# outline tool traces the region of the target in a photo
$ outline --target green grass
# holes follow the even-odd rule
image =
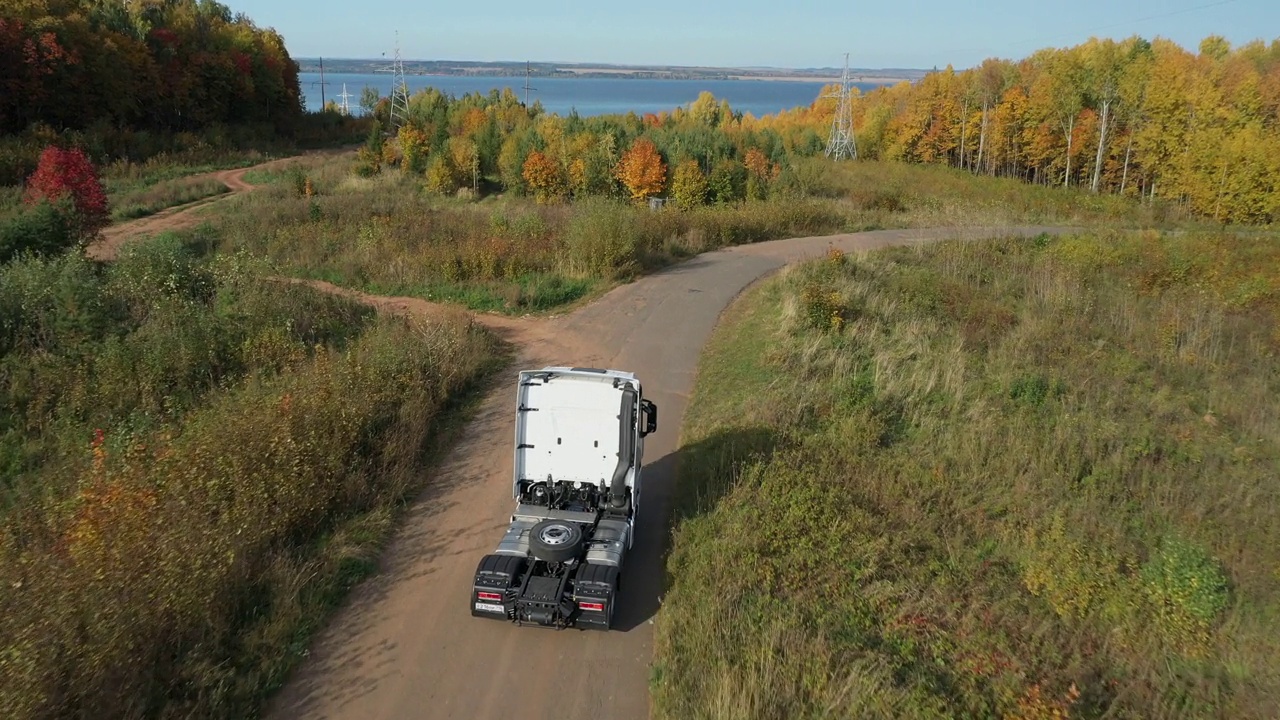
[[[149,186],[130,192],[119,192],[112,200],[111,218],[116,221],[134,219],[149,216],[169,208],[209,198],[229,192],[229,188],[219,180],[212,178],[185,178],[176,180],[161,181]]]
[[[1031,223],[1141,225],[1149,224],[1188,225],[1173,208],[976,176],[946,168],[882,163],[852,163],[836,166],[822,160],[801,159],[776,182],[769,200],[656,212],[600,197],[546,206],[515,196],[488,197],[476,202],[427,194],[421,180],[390,170],[369,179],[354,176],[350,157],[313,160],[246,178],[266,186],[261,192],[228,201],[216,230],[221,250],[246,250],[271,260],[283,273],[321,279],[370,292],[402,294],[461,304],[476,310],[522,313],[559,309],[619,282],[715,248],[787,237],[873,229],[947,225],[1010,225]],[[305,197],[305,181],[310,180],[315,197]]]
[[[1280,279],[1276,241],[1214,234],[1109,233],[1049,239],[945,244],[831,259],[795,268],[749,292],[727,313],[704,355],[682,434],[674,541],[657,629],[654,698],[660,718],[1023,717],[1268,717],[1280,701],[1280,561],[1277,471],[1280,467],[1280,361]]]
[[[0,704],[7,719],[57,716],[246,717],[303,656],[308,639],[351,585],[367,574],[407,498],[420,488],[436,455],[454,435],[479,387],[509,356],[497,342],[457,313],[411,320],[378,316],[364,306],[303,288],[268,282],[264,265],[241,254],[206,257],[171,233],[132,245],[110,266],[99,266],[75,254],[48,260],[19,260],[0,269],[0,588]]]

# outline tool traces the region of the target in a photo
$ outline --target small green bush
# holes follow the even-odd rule
[[[0,223],[0,264],[6,263],[23,254],[42,256],[54,255],[62,252],[76,244],[74,212],[68,199],[56,202],[41,201],[30,207],[20,211],[6,222]]]

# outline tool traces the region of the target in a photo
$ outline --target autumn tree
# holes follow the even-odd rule
[[[723,111],[727,107],[727,103],[722,107],[717,101],[713,94],[708,91],[702,91],[697,98],[690,104],[689,114],[693,122],[704,126],[713,128],[718,127],[729,114]]]
[[[704,204],[707,198],[708,190],[707,178],[695,159],[688,159],[678,165],[674,171],[671,188],[673,197],[677,205],[685,210]]]
[[[121,0],[8,1],[0,21],[0,132],[20,132],[36,122],[59,128],[84,129],[99,124],[169,131],[199,130],[218,123],[266,123],[281,132],[292,130],[302,113],[297,63],[290,58],[281,37],[271,29],[262,29],[216,0],[167,0],[163,2],[128,2]]]
[[[747,150],[743,161],[747,172],[747,181],[746,192],[748,197],[752,199],[765,199],[768,189],[781,172],[780,166],[771,162],[760,149],[754,147]]]
[[[665,186],[667,167],[653,142],[647,138],[642,137],[635,142],[623,155],[614,169],[614,174],[627,189],[632,199],[639,201],[661,193]]]
[[[565,181],[561,173],[559,165],[541,151],[536,150],[529,153],[525,161],[522,175],[529,188],[533,190],[539,202],[548,202],[561,198],[565,193],[567,189]]]
[[[1119,97],[1124,66],[1124,49],[1112,40],[1092,40],[1083,48],[1085,71],[1089,96],[1100,111],[1098,139],[1090,190],[1096,194],[1099,190],[1109,130],[1112,119],[1112,108]]]
[[[442,153],[432,156],[425,169],[425,187],[429,192],[440,195],[451,195],[457,192],[461,184],[459,170],[455,166],[451,158],[446,154]]]
[[[406,174],[421,175],[426,171],[429,148],[427,135],[421,130],[411,125],[403,125],[398,129],[397,136],[401,157],[401,168]]]
[[[83,151],[77,148],[65,149],[49,146],[42,152],[37,169],[28,180],[25,200],[30,206],[44,201],[53,202],[69,197],[74,209],[73,232],[78,240],[88,240],[96,237],[109,220],[107,197],[95,169]]]
[[[480,170],[480,162],[479,149],[475,141],[467,137],[455,137],[450,139],[448,148],[449,152],[449,157],[455,169],[469,180],[473,191],[478,189]]]

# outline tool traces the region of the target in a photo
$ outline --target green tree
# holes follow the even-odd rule
[[[696,160],[688,159],[679,164],[674,173],[672,181],[672,195],[677,205],[685,210],[702,205],[706,202],[708,191],[708,180]]]

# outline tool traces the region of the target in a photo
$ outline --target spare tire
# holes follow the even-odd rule
[[[564,562],[578,557],[583,543],[583,531],[577,523],[556,519],[547,519],[536,524],[530,529],[529,542],[530,551],[534,558],[547,562]]]

